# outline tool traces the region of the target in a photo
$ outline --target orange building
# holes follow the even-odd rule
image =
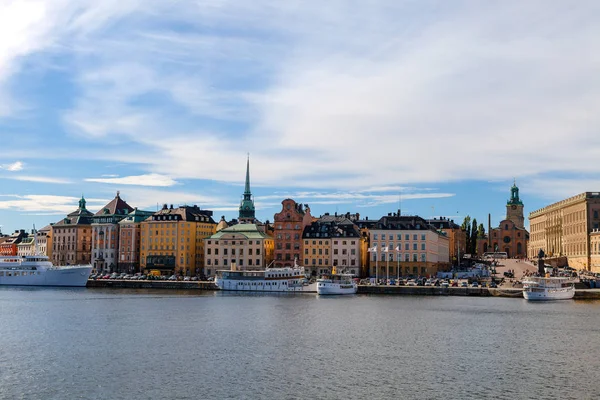
[[[119,222],[119,236],[118,259],[118,270],[125,271],[129,273],[142,272],[140,267],[141,223],[153,215],[153,212],[139,210],[136,208]]]
[[[66,265],[87,264],[91,264],[91,245],[92,231],[91,226],[93,214],[86,209],[86,200],[82,197],[79,202],[79,208],[75,211],[69,214],[63,219],[52,225],[51,231],[52,243],[52,262],[56,265]]]
[[[308,205],[297,204],[293,199],[286,199],[282,201],[282,211],[274,215],[275,235],[275,242],[274,259],[275,267],[293,266],[295,259],[299,264],[302,262],[303,246],[302,236],[304,228],[312,222],[312,217]]]
[[[149,270],[160,270],[164,274],[199,275],[204,267],[204,238],[208,238],[216,232],[216,224],[212,217],[213,212],[208,210],[202,210],[197,206],[182,206],[177,208],[169,207],[165,204],[163,208],[141,223],[141,240],[140,263],[142,269]]]
[[[0,256],[16,256],[18,253],[18,246],[22,241],[23,239],[28,237],[28,234],[23,230],[18,230],[8,237],[0,245]]]

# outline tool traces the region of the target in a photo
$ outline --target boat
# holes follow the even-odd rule
[[[85,287],[92,270],[92,265],[54,266],[47,256],[43,255],[34,255],[32,256],[0,256],[0,286],[10,285],[13,286],[53,286],[76,287]]]
[[[333,266],[331,274],[322,276],[321,278],[317,280],[317,293],[320,295],[338,295],[353,294],[357,293],[358,286],[354,280],[352,274],[337,273],[335,268]]]
[[[295,262],[293,267],[280,267],[274,268],[268,267],[262,270],[238,270],[233,263],[230,270],[221,270],[217,271],[217,276],[214,283],[222,290],[227,291],[274,292],[316,292],[316,283],[309,281],[305,273],[304,267],[298,266]]]
[[[572,280],[568,278],[552,277],[529,277],[523,281],[523,297],[528,300],[533,301],[544,301],[570,299],[574,298],[575,291],[574,284]]]

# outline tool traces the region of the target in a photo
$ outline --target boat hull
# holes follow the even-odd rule
[[[26,275],[21,271],[15,270],[19,275],[13,274],[9,276],[0,276],[0,286],[43,286],[66,287],[85,287],[93,266],[89,266],[84,266],[61,268],[53,268],[37,272],[34,274],[29,274],[30,270]]]
[[[302,284],[294,284],[289,281],[282,280],[280,281],[255,280],[251,281],[247,280],[225,279],[216,278],[215,283],[221,290],[228,291],[262,292],[300,292],[315,293],[317,290],[316,283]]]
[[[317,287],[317,293],[320,295],[342,295],[357,294],[357,285],[355,284],[347,285],[343,285],[335,283],[323,282],[318,282]]]
[[[530,301],[542,301],[565,300],[572,299],[575,293],[575,289],[571,287],[567,288],[547,289],[543,291],[532,291],[524,290],[523,293],[524,298]]]

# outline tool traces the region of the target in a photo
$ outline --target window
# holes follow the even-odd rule
[[[426,255],[427,254],[423,253],[421,255],[421,262],[426,262]]]
[[[426,245],[427,244],[423,243],[421,245],[421,250],[424,251],[426,247]]]
[[[374,233],[376,234],[373,234],[373,240],[378,240],[378,234]]]
[[[424,234],[421,235],[421,239],[422,241],[426,240],[426,235]]]
[[[417,256],[417,254],[415,253],[413,253],[413,262],[417,262],[418,261]]]
[[[417,234],[413,234],[413,240],[415,240],[416,242],[418,235]]]
[[[386,239],[386,235],[385,234],[381,234],[381,240],[385,240]]]
[[[417,243],[413,243],[413,250],[417,250],[417,245],[418,247]]]
[[[407,240],[407,242],[410,238],[409,234],[405,234],[405,240]]]

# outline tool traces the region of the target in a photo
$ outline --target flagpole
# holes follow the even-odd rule
[[[400,259],[400,254],[398,246],[396,249],[397,255],[397,281],[399,281],[400,273],[399,267]]]
[[[389,256],[390,255],[386,254],[386,285],[389,285]],[[389,251],[389,247],[385,249],[387,254]]]
[[[376,272],[375,276],[376,280],[376,285],[378,285],[378,258],[377,251],[376,247],[374,251],[376,258],[376,267],[375,272]]]

